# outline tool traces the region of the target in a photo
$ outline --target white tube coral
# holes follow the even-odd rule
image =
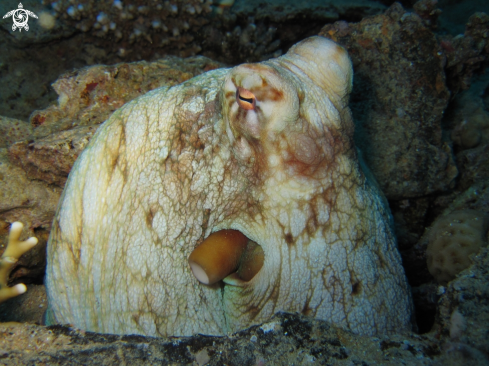
[[[38,239],[34,237],[31,237],[24,241],[20,241],[19,239],[23,229],[23,224],[20,222],[14,222],[11,226],[9,236],[8,244],[0,260],[0,303],[26,292],[27,288],[24,284],[18,284],[9,288],[7,284],[9,275],[13,267],[20,257],[22,255],[33,247],[38,243]]]

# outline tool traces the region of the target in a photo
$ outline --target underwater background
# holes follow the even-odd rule
[[[27,293],[0,304],[0,364],[120,364],[124,362],[209,365],[322,364],[411,364],[428,365],[489,364],[489,252],[487,247],[489,224],[489,75],[489,3],[485,1],[318,1],[262,0],[210,1],[152,1],[28,0],[21,6],[38,16],[28,18],[28,29],[13,29],[13,16],[0,19],[0,220],[1,254],[6,246],[10,224],[21,220],[26,228],[22,237],[37,236],[39,244],[20,258],[9,274],[8,287],[23,282],[29,287]],[[265,325],[255,326],[226,338],[202,336],[168,340],[138,336],[99,335],[62,326],[40,327],[47,304],[43,282],[46,263],[46,245],[55,211],[71,167],[101,123],[122,105],[158,87],[177,85],[209,70],[278,57],[304,38],[318,34],[340,43],[348,52],[354,67],[354,83],[350,101],[355,127],[355,142],[388,201],[393,216],[398,245],[413,296],[417,323],[412,333],[372,337],[355,335],[334,327],[326,321],[295,314],[279,314]],[[17,1],[0,0],[1,16],[21,7]],[[105,75],[118,75],[106,82]]]

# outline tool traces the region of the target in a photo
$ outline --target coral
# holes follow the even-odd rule
[[[23,228],[23,224],[19,222],[14,222],[11,226],[9,236],[8,244],[0,259],[0,303],[24,293],[27,289],[24,284],[18,284],[12,287],[8,287],[8,278],[10,273],[20,257],[26,252],[36,245],[38,241],[36,237],[31,237],[24,241],[19,240]]]
[[[445,284],[454,279],[457,274],[471,264],[470,256],[477,253],[481,247],[487,246],[487,235],[489,227],[489,214],[472,210],[460,210],[438,218],[429,230],[428,236],[427,259],[428,269],[438,283]]]
[[[357,333],[370,334],[390,333],[410,329],[412,309],[410,290],[404,274],[392,227],[391,216],[385,200],[368,171],[364,169],[353,143],[353,123],[348,105],[353,73],[350,60],[344,48],[323,37],[310,37],[292,47],[286,55],[265,62],[209,71],[179,85],[156,89],[118,109],[98,130],[73,166],[50,233],[46,277],[51,319],[88,330],[124,334],[168,335],[223,334],[241,329],[269,318],[278,311],[300,312],[324,319]],[[199,244],[216,248],[224,243],[209,237],[225,229],[237,230],[255,244],[247,246],[239,262],[248,268],[230,266],[219,274],[207,272],[206,265],[224,267],[234,260],[228,250],[222,261],[218,253],[209,253],[209,258],[189,258]],[[211,276],[219,282],[208,286],[198,281],[209,282]],[[252,266],[263,259],[263,266]]]

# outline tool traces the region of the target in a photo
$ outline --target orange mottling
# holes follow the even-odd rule
[[[370,39],[360,39],[356,42],[363,48],[368,49],[374,48],[374,42]]]

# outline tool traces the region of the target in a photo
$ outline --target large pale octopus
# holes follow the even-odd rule
[[[99,129],[72,169],[54,221],[48,245],[48,262],[46,278],[50,307],[48,318],[51,322],[68,323],[85,330],[123,334],[141,334],[154,336],[204,334],[222,335],[266,320],[278,311],[299,312],[321,318],[358,333],[373,334],[410,329],[412,312],[410,293],[391,226],[391,217],[382,195],[366,171],[362,168],[352,141],[353,125],[348,103],[352,82],[352,66],[345,49],[323,37],[311,37],[297,44],[284,56],[264,62],[211,71],[176,86],[157,89],[127,104],[113,114]]]

